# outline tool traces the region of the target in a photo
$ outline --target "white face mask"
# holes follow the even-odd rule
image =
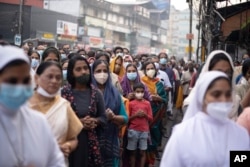
[[[218,120],[222,121],[228,119],[228,114],[232,111],[233,105],[233,103],[231,102],[211,102],[213,103],[208,103],[207,105],[206,112],[212,117]]]
[[[52,98],[53,98],[57,95],[58,95],[60,90],[57,92],[53,94],[48,93],[48,92],[41,87],[39,86],[36,91],[38,91],[36,92],[45,97]]]
[[[155,76],[156,71],[153,69],[151,69],[146,72],[146,73],[149,78],[154,78]]]
[[[94,74],[94,76],[97,82],[102,85],[105,83],[106,83],[106,82],[108,78],[108,74],[106,73],[102,73],[104,72],[100,73]]]
[[[135,95],[136,99],[140,99],[139,100],[143,99],[144,95],[144,93],[135,93]]]

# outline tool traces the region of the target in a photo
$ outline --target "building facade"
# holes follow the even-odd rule
[[[175,55],[176,57],[183,58],[183,57],[187,60],[189,49],[189,41],[187,38],[187,33],[188,35],[190,31],[189,27],[190,23],[189,17],[190,19],[190,10],[188,9],[180,11],[171,6],[169,18],[168,23],[168,27],[167,32],[168,30],[167,37],[167,46],[169,50],[170,55]],[[193,35],[192,46],[192,51],[193,55],[192,59],[195,60],[196,58],[196,53],[198,38],[198,29],[197,31],[196,26],[198,23],[198,19],[194,13],[192,21],[192,31]]]

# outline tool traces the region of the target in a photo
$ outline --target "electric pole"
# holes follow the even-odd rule
[[[189,36],[190,34],[189,43],[189,60],[191,60],[192,54],[192,38],[190,37],[193,37],[192,32],[192,19],[193,11],[192,7],[193,9],[193,4],[192,0],[188,0],[187,2],[189,3],[190,12],[190,16],[189,25],[190,25],[189,30]]]

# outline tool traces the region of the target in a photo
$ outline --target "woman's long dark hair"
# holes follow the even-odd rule
[[[79,55],[77,55],[73,57],[69,60],[68,64],[67,75],[67,79],[68,83],[72,86],[73,89],[75,86],[75,82],[76,84],[75,78],[73,72],[75,65],[77,61],[84,61],[87,65],[90,72],[90,79],[88,83],[87,84],[88,87],[90,87],[91,81],[91,69],[87,60],[83,57]]]

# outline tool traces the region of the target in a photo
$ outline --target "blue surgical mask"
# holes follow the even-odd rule
[[[63,75],[63,80],[67,80],[67,70],[64,70],[62,71]]]
[[[36,68],[39,64],[39,60],[38,60],[34,58],[32,59],[31,60],[31,66],[32,68]]]
[[[66,54],[61,54],[61,60],[64,59],[68,58],[67,57]]]
[[[2,83],[0,86],[0,103],[8,109],[10,110],[11,114],[15,114],[18,110],[33,94],[33,90],[31,86],[32,85],[20,85],[22,84],[15,85]]]
[[[127,73],[127,77],[130,81],[134,81],[137,77],[137,73],[135,72],[131,73]]]
[[[167,59],[165,58],[161,58],[159,63],[163,65],[165,65],[167,63]]]

